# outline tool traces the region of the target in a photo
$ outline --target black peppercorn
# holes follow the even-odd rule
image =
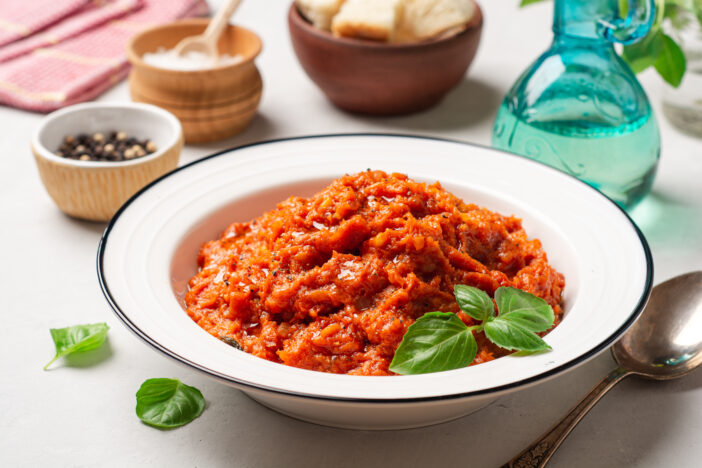
[[[56,156],[83,161],[123,161],[143,157],[158,150],[157,145],[151,140],[147,139],[141,140],[129,136],[123,131],[112,131],[104,133],[97,132],[92,134],[67,135],[56,152]]]

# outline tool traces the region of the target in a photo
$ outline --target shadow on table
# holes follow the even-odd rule
[[[66,366],[77,368],[88,368],[104,362],[112,358],[113,354],[109,339],[108,337],[103,344],[97,349],[81,353],[77,353],[66,356],[63,359]]]
[[[694,402],[683,394],[702,387],[702,372],[698,371],[688,376],[674,381],[658,382],[630,377],[607,395],[578,426],[564,444],[562,452],[557,453],[553,460],[553,467],[577,466],[585,467],[597,460],[593,466],[609,467],[634,466],[657,466],[662,456],[674,459],[675,453],[683,447],[689,447],[687,441],[678,441],[679,434],[694,430],[690,424],[691,418],[687,417]]]
[[[389,117],[356,116],[369,124],[374,124],[385,129],[403,129],[411,131],[439,131],[456,130],[486,124],[492,124],[502,99],[502,92],[488,83],[472,78],[467,78],[449,92],[437,106],[422,112],[405,116]]]
[[[691,205],[687,202],[661,192],[654,191],[643,200],[633,211],[631,215],[652,246],[659,245],[684,249],[698,248],[702,247],[702,219],[698,214],[698,208]]]
[[[107,226],[107,222],[101,221],[91,221],[78,218],[68,215],[64,213],[59,213],[64,219],[69,221],[75,225],[86,231],[91,232],[97,234],[102,234]]]
[[[502,92],[488,83],[471,78],[467,78],[460,83],[436,106],[426,111],[405,116],[387,117],[378,117],[353,114],[348,115],[369,127],[371,132],[379,132],[396,131],[404,133],[414,133],[457,130],[482,125],[491,125],[493,121],[502,98]],[[209,143],[189,144],[189,148],[210,153],[218,152],[225,148],[234,148],[256,142],[263,141],[280,136],[275,121],[260,111],[254,118],[248,128],[241,133],[230,138]],[[345,112],[336,108],[332,108],[338,112]],[[330,133],[324,131],[318,133]],[[305,118],[303,113],[300,117]]]
[[[235,398],[240,404],[231,405],[224,403],[226,394],[234,390],[225,389],[220,398],[213,399],[208,411],[217,413],[233,431],[209,431],[206,424],[201,425],[194,437],[207,438],[216,466],[227,466],[235,461],[238,466],[257,467],[285,466],[291,468],[324,467],[347,468],[461,466],[476,468],[493,468],[506,462],[552,425],[615,365],[608,352],[574,370],[543,383],[503,397],[486,409],[452,422],[413,430],[372,432],[333,429],[302,422],[280,415],[244,398]],[[632,378],[624,381],[601,401],[573,432],[556,455],[550,467],[582,468],[596,466],[606,468],[630,466],[637,461],[653,466],[661,451],[668,450],[674,437],[685,429],[675,426],[681,424],[692,400],[684,395],[702,386],[702,371],[677,381],[650,382]]]
[[[204,150],[209,150],[209,153],[215,153],[229,148],[233,148],[255,142],[267,140],[273,138],[277,130],[274,122],[263,113],[259,112],[254,117],[249,126],[241,133],[225,139],[207,143],[198,143],[188,144],[188,148]]]

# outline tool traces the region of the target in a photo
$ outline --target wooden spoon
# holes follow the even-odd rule
[[[215,62],[219,56],[217,45],[219,37],[226,26],[231,16],[239,5],[242,0],[226,0],[224,5],[216,14],[212,19],[204,33],[199,35],[184,38],[175,46],[174,50],[177,55],[182,56],[189,52],[198,52],[206,54]]]

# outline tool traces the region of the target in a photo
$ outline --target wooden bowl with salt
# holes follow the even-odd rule
[[[246,128],[256,113],[262,93],[262,83],[261,76],[254,62],[263,47],[259,37],[253,32],[240,26],[228,25],[220,37],[218,44],[219,53],[241,58],[237,62],[209,68],[193,70],[176,70],[149,64],[144,59],[144,54],[153,54],[172,49],[185,37],[200,34],[206,29],[209,19],[188,19],[149,29],[133,37],[127,47],[127,54],[132,67],[129,79],[130,94],[134,101],[150,103],[166,109],[178,117],[183,127],[184,137],[187,143],[209,142],[233,136]]]

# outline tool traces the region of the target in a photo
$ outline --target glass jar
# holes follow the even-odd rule
[[[618,0],[554,0],[553,44],[518,79],[506,96],[496,118],[493,133],[493,146],[537,160],[581,179],[599,190],[624,208],[631,209],[650,191],[655,175],[660,153],[660,139],[658,125],[646,94],[633,73],[614,50],[614,43],[628,44],[640,39],[650,30],[655,10],[654,1],[630,0],[629,16],[622,18]]]
[[[667,32],[676,38],[684,51],[687,61],[687,70],[682,82],[678,88],[667,86],[663,98],[663,110],[664,114],[672,124],[687,133],[702,137],[702,29],[697,19],[690,13],[683,10],[675,17],[676,29],[670,28]]]

